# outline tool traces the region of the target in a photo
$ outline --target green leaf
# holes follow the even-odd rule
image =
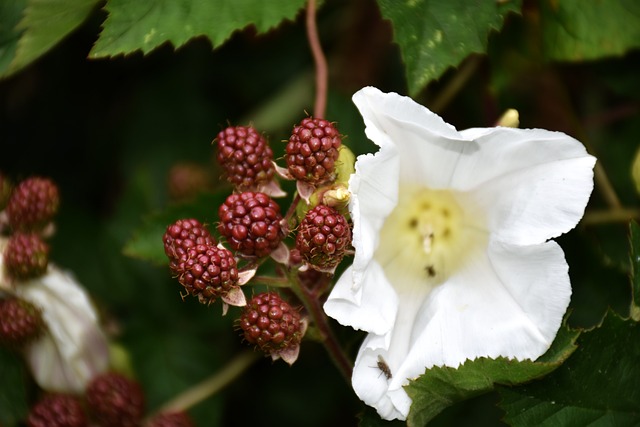
[[[574,343],[580,333],[563,327],[559,332],[552,346],[547,353],[536,361],[518,361],[501,358],[494,359],[482,358],[468,361],[456,369],[448,367],[434,367],[425,371],[423,375],[404,388],[413,401],[408,418],[408,424],[412,426],[421,426],[427,423],[443,410],[457,402],[494,390],[495,384],[514,385],[540,378],[558,368],[576,349]]]
[[[109,0],[106,6],[109,15],[104,24],[104,29],[89,56],[100,57],[131,53],[138,50],[146,53],[166,42],[170,42],[175,47],[180,47],[193,37],[205,36],[210,39],[214,47],[221,45],[234,32],[254,23],[259,32],[264,32],[276,26],[284,19],[292,19],[305,4],[305,0],[274,0],[266,2],[259,0],[236,0],[232,1],[220,0],[201,1],[193,0]]]
[[[21,36],[17,44],[14,56],[5,70],[5,75],[15,73],[43,55],[84,22],[91,13],[99,0],[28,0],[23,17],[13,32],[21,32]]]
[[[28,411],[25,382],[29,379],[25,372],[24,365],[19,355],[4,348],[0,348],[0,378],[2,378],[2,385],[0,388],[0,425],[7,427],[17,425],[19,421],[26,419]]]
[[[640,324],[620,318],[613,312],[609,312],[600,327],[582,334],[578,341],[578,349],[566,363],[546,378],[526,386],[512,389],[500,388],[499,391],[503,398],[500,405],[506,412],[506,421],[512,426],[582,426],[586,425],[599,426],[634,426],[640,424],[640,364]]]
[[[23,12],[26,6],[26,0],[5,0],[0,2],[0,77],[6,75],[10,64],[15,56],[18,42],[22,31],[16,28],[21,18]]]
[[[485,52],[490,31],[500,29],[506,13],[520,11],[520,0],[507,1],[467,0],[434,1],[424,0],[378,0],[383,16],[392,21],[395,41],[399,44],[406,67],[409,92],[414,95],[433,79],[438,78],[449,66],[456,66],[472,52]]]
[[[541,3],[543,38],[545,53],[549,59],[570,61],[597,59],[606,56],[622,55],[630,49],[640,47],[640,2],[635,0],[597,1],[571,0],[546,0]]]
[[[636,321],[640,321],[640,227],[635,220],[630,222],[630,257],[631,273],[632,299],[630,311],[630,316]]]
[[[224,201],[229,192],[222,191],[214,194],[203,194],[190,203],[172,205],[167,210],[150,215],[145,221],[142,227],[136,231],[131,239],[125,244],[124,253],[129,256],[149,261],[160,265],[168,263],[164,250],[162,239],[168,225],[179,219],[190,218],[195,218],[206,225],[212,225],[217,219],[217,209]]]

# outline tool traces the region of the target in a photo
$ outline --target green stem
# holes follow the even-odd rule
[[[282,277],[258,276],[254,276],[249,283],[252,284],[262,284],[273,287],[282,288],[291,287],[291,285],[288,278]]]
[[[240,354],[219,371],[201,382],[181,393],[163,405],[158,412],[179,411],[184,411],[192,407],[213,395],[232,382],[251,366],[252,364],[260,358],[260,354],[246,351]]]
[[[586,212],[582,220],[582,224],[587,225],[621,222],[626,222],[632,219],[636,219],[640,218],[640,209],[634,208],[625,208],[622,207],[618,208],[614,208],[606,210],[594,210]]]

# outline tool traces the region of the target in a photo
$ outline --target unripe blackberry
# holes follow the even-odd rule
[[[231,248],[243,255],[261,257],[267,256],[278,247],[283,237],[281,222],[282,218],[279,206],[268,195],[258,192],[245,192],[230,195],[219,209],[220,224],[218,226],[218,230],[226,239]]]
[[[46,395],[37,403],[31,409],[28,416],[27,423],[28,427],[81,427],[88,426],[87,418],[84,412],[81,400],[75,396],[55,393]]]
[[[208,304],[212,302],[218,297],[223,297],[233,289],[238,287],[238,273],[236,260],[231,252],[224,248],[216,246],[207,246],[199,245],[194,248],[190,249],[184,263],[184,270],[177,280],[184,286],[188,293],[199,298],[199,302]]]
[[[17,230],[37,230],[43,227],[51,221],[57,212],[59,205],[59,193],[56,184],[50,179],[38,177],[31,177],[19,183],[14,189],[7,205],[6,210],[10,226]]]
[[[307,212],[299,226],[296,241],[296,248],[300,251],[301,255],[311,267],[320,271],[333,272],[344,256],[351,242],[351,230],[344,216],[334,209],[324,205],[319,205]]]
[[[123,427],[132,427],[139,426],[144,412],[144,397],[142,389],[137,382],[133,381],[118,373],[106,373],[96,377],[88,384],[86,392],[86,402],[92,418],[99,426],[106,427],[118,426]]]
[[[45,327],[41,312],[38,308],[29,302],[18,298],[10,297],[5,299],[0,300],[0,343],[11,347],[18,348],[40,336]]]
[[[201,193],[211,189],[212,185],[211,173],[202,165],[195,163],[181,162],[172,166],[168,174],[167,184],[169,196],[174,200],[181,201],[189,200]]]
[[[213,246],[217,243],[210,233],[198,220],[192,218],[190,219],[181,219],[168,226],[163,238],[164,247],[165,253],[169,259],[169,266],[174,275],[181,275],[185,270],[184,263],[188,260],[188,251],[195,248],[199,245],[203,246]]]
[[[287,349],[298,346],[304,333],[304,328],[300,313],[273,291],[254,296],[243,309],[239,322],[240,327],[243,331],[246,341],[255,345],[267,354],[276,355]]]
[[[332,181],[335,177],[334,170],[339,154],[338,150],[341,145],[341,138],[339,133],[332,123],[326,120],[308,117],[302,120],[299,125],[295,126],[286,147],[286,161],[289,171],[295,179],[303,181],[313,185],[317,185]]]
[[[273,153],[265,138],[250,126],[230,126],[220,132],[215,139],[218,149],[217,159],[221,166],[225,169],[227,180],[235,186],[239,191],[254,190],[267,183],[273,179],[275,169],[272,162],[273,158]]]
[[[145,427],[195,427],[195,425],[189,416],[184,412],[167,412],[156,415],[150,421]]]
[[[8,276],[13,280],[18,281],[22,281],[41,276],[47,271],[49,247],[38,234],[32,234],[14,233],[9,239],[4,251],[4,260],[5,270]]]

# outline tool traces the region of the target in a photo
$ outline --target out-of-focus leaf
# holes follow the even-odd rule
[[[2,377],[0,389],[0,425],[8,427],[15,426],[20,421],[25,419],[28,412],[25,381],[27,378],[25,371],[25,367],[18,353],[12,352],[4,348],[0,348],[0,379]]]
[[[640,424],[640,389],[638,385],[640,378],[640,324],[622,318],[610,311],[600,327],[582,334],[578,341],[578,349],[570,359],[548,377],[525,386],[511,389],[499,387],[499,391],[504,400],[499,404],[506,412],[506,421],[513,426],[569,426],[600,425],[632,426]]]
[[[195,218],[204,224],[209,226],[217,220],[217,209],[223,202],[228,193],[222,191],[214,194],[203,194],[192,202],[173,205],[161,212],[149,216],[142,227],[135,232],[133,236],[124,246],[124,253],[129,256],[146,260],[160,265],[168,263],[164,250],[162,238],[168,226],[179,219]]]
[[[640,321],[640,227],[634,220],[630,224],[630,255],[631,275],[632,297],[630,312],[631,317],[636,321]]]
[[[285,19],[292,19],[305,4],[305,0],[274,0],[267,2],[256,0],[237,0],[233,1],[217,0],[206,1],[186,0],[152,0],[148,1],[128,0],[110,0],[105,8],[109,14],[99,38],[91,53],[91,57],[100,57],[131,53],[138,50],[146,53],[166,42],[169,42],[178,48],[194,37],[205,36],[210,39],[214,47],[221,45],[234,32],[254,23],[259,32],[264,32],[274,27]]]
[[[546,0],[541,3],[543,40],[546,56],[551,59],[576,61],[596,59],[607,56],[621,55],[630,49],[640,47],[640,2],[635,0],[597,1],[569,0],[556,1],[552,0]]]
[[[534,362],[529,360],[521,361],[510,360],[505,358],[492,359],[484,358],[469,360],[456,369],[448,367],[434,367],[425,371],[423,375],[404,388],[413,400],[407,422],[411,426],[423,426],[443,410],[455,403],[493,390],[496,384],[509,385],[516,385],[536,379],[548,374],[560,366],[576,349],[574,342],[580,333],[563,327],[559,332],[552,346],[547,353]]]
[[[517,0],[509,1],[484,1],[454,0],[437,2],[425,0],[378,0],[383,16],[392,21],[395,41],[399,44],[406,67],[409,93],[414,95],[431,80],[437,78],[450,66],[456,66],[471,53],[485,51],[490,31],[500,29],[506,13],[519,11],[521,2]]]
[[[5,0],[0,3],[0,77],[6,75],[10,64],[15,56],[18,42],[22,31],[16,28],[21,18],[23,12],[26,6],[26,0]]]
[[[98,2],[98,0],[28,0],[22,19],[12,31],[13,38],[21,33],[15,53],[4,70],[5,75],[17,72],[47,52],[86,20]],[[8,4],[14,4],[14,8],[8,11],[14,12],[8,16],[10,22],[17,9],[17,4],[23,2],[9,1]],[[0,69],[1,71],[3,58],[0,58]],[[0,6],[0,11],[9,6]],[[4,16],[0,13],[1,19],[5,20]]]

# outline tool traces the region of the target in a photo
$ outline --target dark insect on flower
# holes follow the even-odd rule
[[[378,369],[382,372],[380,373],[385,375],[385,376],[388,380],[392,378],[392,374],[390,368],[381,355],[378,355],[377,361],[377,365]]]

